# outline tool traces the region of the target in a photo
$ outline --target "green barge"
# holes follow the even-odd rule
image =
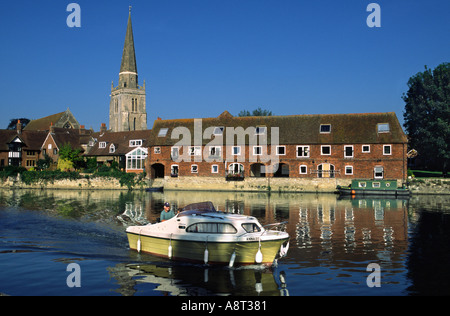
[[[362,179],[353,179],[349,186],[337,186],[338,192],[342,195],[349,195],[353,196],[364,195],[384,195],[405,197],[410,195],[409,189],[404,186],[399,187],[397,181],[398,180],[392,180],[376,179],[372,180]]]

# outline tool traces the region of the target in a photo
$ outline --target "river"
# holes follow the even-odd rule
[[[334,194],[284,194],[168,191],[160,193],[112,191],[58,190],[0,190],[0,294],[16,296],[52,295],[160,296],[197,295],[268,296],[333,295],[450,295],[450,196],[414,196],[407,200],[397,199],[340,199]],[[174,262],[129,250],[125,230],[132,222],[146,223],[154,221],[159,215],[166,200],[175,208],[206,200],[214,202],[216,209],[255,216],[264,224],[287,221],[286,229],[291,238],[288,255],[271,268],[257,266],[229,268]]]

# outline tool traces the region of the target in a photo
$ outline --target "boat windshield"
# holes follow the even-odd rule
[[[213,203],[209,201],[205,202],[203,202],[190,204],[184,207],[180,210],[180,212],[179,216],[186,216],[194,214],[199,214],[203,213],[216,212],[216,210],[214,207]]]
[[[247,233],[260,232],[261,230],[261,228],[255,223],[243,223],[242,226]]]

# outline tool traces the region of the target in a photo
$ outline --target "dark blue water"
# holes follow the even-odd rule
[[[409,200],[339,200],[335,195],[283,195],[216,193],[169,192],[165,193],[69,192],[22,191],[18,192],[0,191],[0,293],[8,295],[139,295],[157,296],[178,295],[289,296],[306,295],[450,295],[450,276],[447,269],[450,264],[450,205],[448,197],[430,198],[423,196]],[[152,221],[158,216],[164,201],[170,201],[175,207],[203,200],[210,200],[220,209],[254,215],[264,224],[288,220],[287,230],[292,239],[288,255],[272,268],[257,266],[241,268],[215,267],[171,262],[129,250],[125,230],[131,219],[139,221]],[[369,287],[367,281],[372,271],[366,269],[373,262],[380,267],[379,286]],[[78,264],[80,287],[69,287],[73,270],[66,271],[70,263]],[[116,217],[126,213],[127,223]]]

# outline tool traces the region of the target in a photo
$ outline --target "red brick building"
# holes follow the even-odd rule
[[[406,167],[407,139],[395,114],[389,113],[306,115],[251,117],[234,117],[226,111],[216,118],[164,120],[155,120],[149,143],[147,168],[152,179],[158,178],[199,177],[223,178],[225,180],[241,180],[249,177],[298,178],[327,178],[346,179],[361,178],[370,179],[377,178],[405,180],[407,173]]]

